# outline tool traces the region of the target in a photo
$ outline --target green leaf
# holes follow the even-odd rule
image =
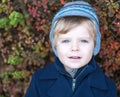
[[[20,25],[24,26],[24,17],[23,16],[20,12],[14,11],[9,15],[8,19],[9,17],[10,21],[10,25],[15,27],[19,24],[22,24]]]
[[[8,18],[6,17],[2,18],[0,20],[0,28],[4,28],[7,27],[7,26],[9,22]]]
[[[25,76],[26,76],[24,71],[14,71],[12,74],[12,75],[14,79],[18,79],[25,78]]]
[[[22,63],[23,59],[21,57],[17,56],[9,56],[8,61],[7,63],[13,65],[17,65]]]
[[[2,3],[8,2],[10,0],[2,0]]]
[[[9,7],[5,4],[0,4],[0,12],[6,12],[7,11]]]
[[[0,97],[6,97],[4,95],[0,94]]]

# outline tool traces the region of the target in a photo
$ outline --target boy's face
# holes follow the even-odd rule
[[[70,30],[68,33],[64,34],[59,34],[56,40],[56,48],[58,55],[59,60],[61,61],[67,71],[69,71],[72,67],[72,69],[75,68],[80,68],[86,65],[91,59],[93,55],[94,45],[94,39],[91,34],[91,32],[89,32],[85,26],[86,25],[80,25]]]

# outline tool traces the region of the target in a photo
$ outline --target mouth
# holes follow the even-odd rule
[[[69,59],[81,59],[81,57],[77,56],[70,56]]]

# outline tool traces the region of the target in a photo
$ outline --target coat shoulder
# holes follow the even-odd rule
[[[97,68],[91,75],[90,78],[91,86],[104,91],[108,91],[105,93],[107,93],[107,97],[117,97],[116,89],[115,82],[106,75],[98,65]]]
[[[90,74],[89,81],[91,86],[95,89],[101,90],[106,92],[105,93],[108,95],[105,97],[117,97],[116,89],[115,82],[106,75],[99,66],[100,65],[96,65],[97,67],[95,71]]]
[[[36,70],[34,74],[32,74],[40,79],[52,79],[57,77],[59,73],[58,72],[55,67],[54,63],[50,63],[52,64],[49,64],[42,68]]]

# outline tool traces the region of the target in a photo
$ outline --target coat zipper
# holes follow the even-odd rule
[[[73,78],[72,76],[72,91],[74,92],[76,85],[76,78]],[[66,75],[71,78],[71,76],[67,74],[64,75]],[[63,74],[64,74],[64,73],[63,72]]]
[[[81,73],[80,72],[76,78],[72,78],[72,91],[74,92],[76,85],[76,80]],[[66,75],[71,78],[71,76],[67,74],[63,73],[62,74]],[[81,71],[82,73],[87,67],[87,66]]]
[[[72,80],[72,91],[74,92],[76,84],[76,79],[74,77]]]
[[[81,73],[80,72],[76,78],[72,78],[72,91],[74,92],[76,85],[76,80]],[[87,67],[87,66],[81,71],[82,73]]]

